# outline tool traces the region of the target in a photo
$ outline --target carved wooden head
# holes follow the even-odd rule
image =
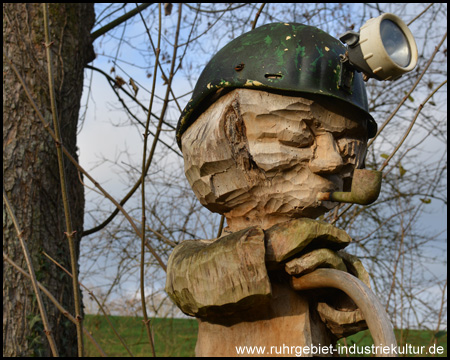
[[[300,217],[315,218],[335,207],[336,203],[316,200],[317,193],[349,190],[353,169],[363,164],[367,142],[367,132],[366,123],[357,118],[351,110],[324,97],[308,98],[279,95],[258,90],[236,89],[223,96],[207,109],[182,135],[182,146],[185,164],[185,172],[191,186],[201,203],[210,210],[226,216],[229,230],[236,231],[249,226],[258,225],[266,229],[277,223]]]

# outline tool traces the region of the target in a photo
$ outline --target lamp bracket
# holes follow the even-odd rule
[[[352,87],[355,69],[351,66],[350,62],[349,61],[348,54],[346,51],[346,54],[341,54],[340,57],[341,66],[338,85],[340,89],[342,89],[347,92],[351,94],[352,92]]]
[[[348,45],[348,46],[352,47],[356,46],[359,40],[360,36],[361,35],[357,32],[350,30],[339,36],[339,40],[343,43]]]

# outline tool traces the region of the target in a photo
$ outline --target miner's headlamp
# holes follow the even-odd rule
[[[359,33],[352,31],[348,31],[339,37],[342,42],[348,45],[348,50],[346,54],[349,64],[368,77],[372,77],[380,80],[395,80],[405,73],[413,70],[417,63],[418,55],[418,50],[413,35],[406,25],[400,18],[390,13],[386,13],[376,18],[369,19],[361,28]]]

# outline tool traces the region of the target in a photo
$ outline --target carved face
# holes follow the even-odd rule
[[[299,217],[315,218],[333,208],[337,203],[316,200],[317,192],[348,191],[354,168],[362,164],[366,150],[367,132],[363,122],[353,119],[348,110],[324,103],[303,98],[278,95],[256,90],[236,89],[222,97],[205,111],[183,135],[182,145],[185,162],[185,173],[195,193],[202,204],[212,211],[225,214],[230,231],[235,231],[253,225],[259,225],[266,228],[280,222]]]

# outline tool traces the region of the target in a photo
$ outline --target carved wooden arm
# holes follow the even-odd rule
[[[355,303],[362,312],[366,321],[376,346],[387,346],[391,349],[397,346],[396,339],[390,322],[384,309],[372,291],[360,280],[354,276],[346,272],[334,269],[318,269],[310,273],[299,277],[291,277],[291,286],[296,290],[306,290],[330,287],[339,289],[345,292]],[[384,353],[380,351],[379,356],[386,357],[393,357],[397,355],[390,352]]]

